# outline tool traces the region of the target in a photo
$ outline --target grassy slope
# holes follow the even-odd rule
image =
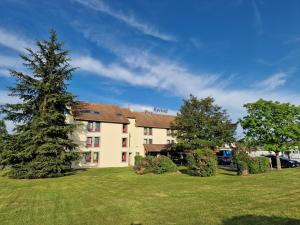
[[[240,224],[255,225],[264,224],[268,225],[275,224],[300,224],[300,168],[294,169],[288,169],[247,177],[239,177],[228,171],[220,170],[216,177],[200,178],[177,173],[160,175],[135,175],[130,168],[110,168],[108,169],[96,169],[80,172],[75,175],[52,179],[28,180],[11,180],[0,176],[0,224],[27,224],[49,225],[55,224],[59,225],[68,224],[73,225],[98,224],[105,225],[130,224],[135,221],[144,224],[162,225],[173,224],[201,224],[205,225],[214,224],[231,225]]]

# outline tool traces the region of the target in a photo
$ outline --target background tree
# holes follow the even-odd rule
[[[232,143],[235,139],[234,138],[236,127],[229,118],[227,112],[220,107],[214,103],[214,99],[210,97],[198,100],[194,95],[190,95],[190,99],[184,100],[184,102],[172,125],[172,129],[176,130],[175,135],[178,141],[179,148],[189,149],[208,148],[213,149],[218,146],[220,147],[227,143],[228,144]]]
[[[62,49],[62,44],[57,39],[56,32],[50,31],[50,41],[37,41],[37,51],[27,49],[28,54],[20,57],[25,61],[23,63],[32,74],[28,75],[24,73],[11,70],[10,73],[16,80],[16,85],[10,88],[10,95],[18,97],[21,101],[16,104],[7,104],[2,107],[2,112],[6,115],[5,119],[13,121],[16,125],[15,133],[11,139],[8,160],[10,167],[10,177],[19,178],[29,178],[52,177],[60,176],[67,172],[71,167],[71,162],[79,156],[74,150],[76,146],[70,138],[70,135],[74,129],[74,125],[66,124],[66,114],[70,111],[68,106],[75,105],[74,96],[67,91],[67,81],[71,79],[71,74],[74,69],[69,65],[68,51]]]
[[[246,137],[251,139],[253,143],[259,146],[263,146],[265,150],[272,151],[276,152],[277,169],[281,169],[281,165],[279,156],[279,152],[282,151],[283,152],[299,144],[300,138],[300,107],[287,103],[283,103],[263,100],[261,99],[254,103],[249,103],[244,105],[247,111],[248,115],[241,119],[240,118],[240,123],[244,130],[245,136]]]

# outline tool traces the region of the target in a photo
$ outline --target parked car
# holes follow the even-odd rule
[[[286,157],[280,157],[281,167],[284,168],[289,168],[296,167],[300,166],[300,163],[299,162],[295,160],[289,159]],[[265,157],[271,158],[272,166],[273,167],[277,167],[276,158],[276,156],[274,155],[269,155]]]

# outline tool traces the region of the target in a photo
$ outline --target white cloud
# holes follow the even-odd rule
[[[147,111],[151,112],[156,113],[154,110],[155,106],[145,105],[141,104],[127,103],[123,103],[121,104],[123,107],[127,107],[133,111],[142,112]],[[167,110],[167,113],[159,113],[161,114],[172,115],[176,115],[177,113],[177,111],[169,109],[165,109]],[[158,108],[160,108],[159,106]]]
[[[273,90],[280,86],[284,85],[285,84],[287,80],[288,74],[283,72],[279,72],[279,73],[274,74],[269,77],[266,79],[262,81],[258,84],[258,87],[264,88],[268,90]]]
[[[151,25],[145,23],[138,20],[132,15],[128,15],[123,12],[119,11],[116,11],[112,9],[106,4],[102,1],[98,0],[75,0],[79,3],[94,10],[104,13],[113,17],[140,31],[141,32],[146,35],[147,35],[166,41],[176,41],[176,39],[174,36],[160,32],[159,30]]]
[[[15,33],[13,33],[5,29],[0,27],[0,45],[2,45],[11,49],[13,49],[19,52],[23,52],[27,51],[24,49],[27,47],[31,47],[32,45],[32,41],[25,38]]]

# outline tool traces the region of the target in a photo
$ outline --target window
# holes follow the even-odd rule
[[[136,152],[135,155],[138,156],[141,154],[138,152]]]
[[[92,147],[92,137],[87,137],[86,143],[86,147]]]
[[[127,138],[122,138],[122,147],[127,147]]]
[[[148,142],[148,140],[146,139],[144,139],[144,144],[147,144]]]
[[[122,152],[122,162],[126,162],[127,160],[127,153],[126,152]]]
[[[89,131],[93,131],[93,122],[89,121],[88,120],[87,129]]]
[[[167,144],[170,144],[172,142],[169,140],[167,140]]]
[[[98,163],[99,159],[99,152],[93,152],[93,163]]]
[[[123,129],[122,127],[123,133],[127,133],[128,124],[127,126],[127,124],[123,124]]]
[[[100,122],[95,122],[95,131],[98,132],[100,131]]]
[[[171,136],[171,129],[167,129],[167,136]]]
[[[100,137],[95,137],[94,140],[94,147],[99,147],[100,145]]]
[[[84,163],[90,163],[91,161],[91,152],[84,152],[83,155],[83,159]]]
[[[144,131],[144,135],[147,135],[148,134],[147,129],[145,126]]]
[[[176,142],[173,140],[170,142],[173,144]]]
[[[149,130],[148,134],[151,135],[152,135],[152,128],[148,128]]]
[[[153,142],[152,139],[149,139],[148,142],[150,144],[154,143]]]

